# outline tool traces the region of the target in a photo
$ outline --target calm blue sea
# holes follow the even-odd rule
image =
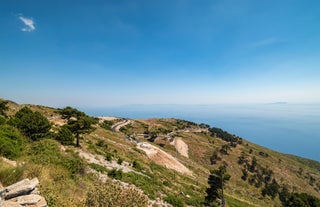
[[[288,104],[283,103],[279,104],[267,104],[245,105],[133,105],[114,107],[88,109],[90,108],[81,109],[89,114],[96,116],[114,116],[131,118],[136,119],[143,119],[155,117],[160,118],[175,118],[184,119],[200,123],[205,123],[211,126],[218,127],[258,144],[284,153],[292,154],[320,161],[320,104]]]

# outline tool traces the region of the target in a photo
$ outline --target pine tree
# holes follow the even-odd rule
[[[67,119],[67,126],[70,131],[75,135],[76,139],[76,146],[79,147],[80,145],[80,135],[88,133],[93,130],[92,124],[96,124],[98,120],[96,120],[92,117],[87,116],[84,112],[78,111],[77,109],[70,107],[66,107],[59,112],[62,116],[62,118]]]
[[[220,166],[219,169],[215,170],[212,170],[210,175],[208,179],[208,183],[210,187],[206,190],[207,195],[205,198],[205,199],[207,206],[217,206],[218,201],[220,200],[220,206],[223,207],[225,206],[224,190],[224,186],[225,182],[229,180],[231,176],[228,174],[226,174],[226,167],[224,166]]]

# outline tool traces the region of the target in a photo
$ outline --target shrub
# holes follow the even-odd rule
[[[22,153],[24,149],[24,144],[26,143],[26,139],[14,128],[10,126],[2,125],[4,126],[0,126],[0,155],[1,155],[10,159],[13,159],[19,157]]]
[[[123,207],[146,207],[148,204],[148,200],[147,196],[140,191],[133,187],[126,188],[122,186],[118,183],[108,180],[107,183],[101,184],[97,184],[92,188],[91,188],[87,194],[85,204],[86,206],[95,207],[120,206]]]
[[[123,158],[119,157],[117,163],[120,165],[122,165],[123,161]]]
[[[293,207],[301,206],[312,207],[316,207],[320,206],[320,200],[317,198],[313,196],[306,193],[288,193],[287,196],[288,197],[282,198],[282,202],[284,206]]]
[[[56,165],[61,166],[68,170],[68,171],[72,177],[76,174],[83,174],[85,170],[85,164],[83,160],[77,154],[72,152],[71,151],[69,155],[63,155],[60,150],[59,145],[56,141],[47,139],[43,139],[32,144],[28,150],[28,155],[30,156],[30,160],[34,163],[44,165]]]
[[[47,118],[45,117],[40,113],[31,111],[32,110],[26,107],[25,107],[21,109],[15,114],[15,116],[8,122],[11,124],[15,126],[24,134],[34,140],[36,140],[45,136],[46,136],[49,131],[51,127],[51,125]]]
[[[29,147],[28,151],[28,155],[30,155],[30,160],[35,163],[38,164],[46,165],[51,164],[60,164],[62,160],[62,157],[58,143],[56,141],[47,139],[44,139],[39,141],[35,142]]]
[[[106,144],[105,144],[104,140],[101,140],[99,139],[96,144],[97,146],[101,147],[105,147],[105,145],[107,149],[108,145]]]
[[[107,152],[105,156],[106,160],[110,162],[111,160],[112,162],[112,154]]]
[[[165,180],[164,182],[163,180],[163,185],[169,187],[173,185],[169,182],[170,181]]]
[[[111,130],[111,126],[113,125],[113,122],[108,120],[105,120],[104,122],[100,124],[101,127],[107,130]]]
[[[56,137],[56,138],[61,144],[68,145],[72,145],[74,142],[74,137],[72,133],[66,126],[62,126],[59,131]]]
[[[134,160],[132,165],[133,167],[134,168],[138,170],[141,170],[142,168],[139,162],[135,160]]]
[[[279,192],[279,186],[275,180],[274,178],[271,184],[266,183],[265,187],[262,190],[262,195],[265,196],[267,195],[270,196],[273,200]]]
[[[64,166],[69,172],[72,176],[76,175],[77,174],[83,175],[85,172],[85,168],[86,166],[83,160],[76,154],[74,153],[69,156],[63,156],[62,159],[62,166]]]
[[[184,207],[184,204],[181,198],[177,196],[173,195],[168,195],[168,196],[164,198],[164,202],[165,201],[170,204],[171,204],[176,207]]]
[[[121,180],[123,176],[123,172],[120,168],[120,170],[112,169],[112,170],[108,172],[108,176],[115,179],[120,180]]]

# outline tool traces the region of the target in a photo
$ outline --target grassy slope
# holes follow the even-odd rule
[[[278,198],[274,200],[267,197],[265,198],[261,196],[261,189],[252,186],[240,178],[242,174],[241,168],[237,162],[240,155],[243,151],[251,160],[254,155],[257,158],[258,164],[273,170],[275,177],[280,184],[286,184],[296,191],[301,192],[306,192],[315,196],[319,197],[319,192],[315,191],[315,186],[309,185],[309,176],[312,175],[320,183],[319,163],[295,156],[282,154],[254,144],[244,140],[243,144],[231,149],[229,155],[220,155],[222,160],[212,167],[210,164],[209,159],[213,152],[218,149],[227,142],[220,139],[210,137],[208,133],[204,132],[179,132],[175,136],[182,138],[184,142],[188,144],[189,150],[189,158],[185,158],[177,153],[174,147],[167,143],[161,148],[176,157],[185,165],[195,173],[193,177],[186,176],[152,163],[143,152],[137,149],[134,144],[125,139],[125,134],[103,129],[97,126],[96,130],[89,135],[86,135],[82,141],[82,149],[91,153],[103,155],[107,153],[112,154],[114,161],[121,157],[126,162],[131,164],[135,161],[139,162],[141,166],[140,172],[148,177],[138,175],[131,173],[125,174],[122,179],[123,181],[134,184],[143,190],[150,198],[163,197],[167,195],[174,195],[181,198],[189,205],[199,206],[205,195],[205,190],[210,169],[217,167],[223,163],[227,163],[227,171],[232,176],[226,187],[226,196],[228,206],[280,206]],[[75,177],[69,176],[64,167],[53,165],[43,165],[30,162],[26,166],[20,178],[38,176],[41,183],[41,190],[45,194],[46,198],[59,200],[61,206],[79,206],[81,201],[85,199],[85,195],[92,183],[97,181],[97,177],[91,174],[87,174]],[[191,127],[189,123],[173,119],[152,119],[148,120],[142,120],[126,127],[127,134],[138,133],[142,133],[147,130],[151,132],[155,131],[159,133],[187,127]],[[47,117],[58,115],[56,109],[40,106],[34,106],[28,105],[32,110],[40,112]],[[10,110],[8,114],[11,115],[24,106],[13,103],[9,103]],[[27,155],[22,157],[18,161],[28,161],[31,155]],[[75,147],[67,146],[66,156],[68,156],[68,149],[72,151]],[[259,152],[268,153],[268,157],[260,156]],[[298,172],[300,167],[304,170],[300,175]],[[106,143],[100,147],[99,142]],[[70,198],[63,195],[72,195]],[[79,199],[79,203],[74,201]]]

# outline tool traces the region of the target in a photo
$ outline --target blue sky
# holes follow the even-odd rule
[[[138,0],[81,0],[77,1],[65,0],[2,0],[0,4],[0,96],[21,103],[32,103],[53,106],[66,106],[95,107],[131,104],[204,104],[227,103],[266,103],[282,101],[293,102],[320,102],[320,1],[284,0]]]

